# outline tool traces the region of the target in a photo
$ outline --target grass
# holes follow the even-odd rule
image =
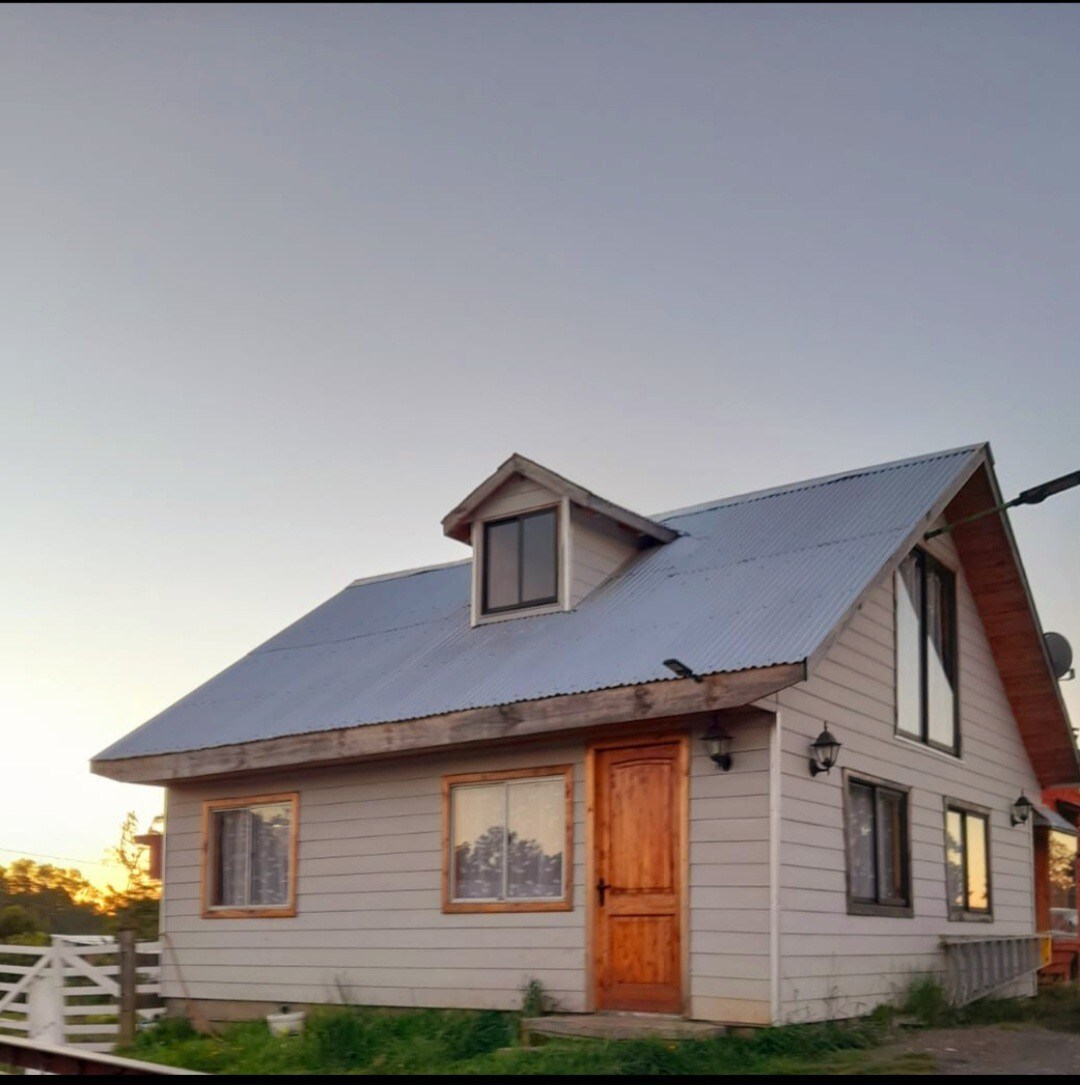
[[[517,1014],[471,1011],[398,1011],[329,1009],[312,1012],[301,1036],[272,1037],[263,1021],[225,1026],[219,1036],[198,1035],[186,1020],[165,1020],[143,1033],[121,1054],[215,1074],[316,1074],[323,1073],[481,1075],[624,1075],[639,1076],[706,1074],[840,1073],[911,1072],[932,1068],[911,1057],[900,1068],[872,1057],[886,1029],[883,1017],[839,1025],[794,1026],[708,1040],[669,1042],[654,1040],[613,1041],[559,1040],[536,1047],[519,1047]]]
[[[519,1015],[489,1011],[393,1010],[329,1008],[310,1012],[302,1036],[272,1037],[264,1021],[227,1025],[218,1036],[199,1035],[185,1019],[165,1019],[136,1037],[134,1044],[120,1052],[130,1057],[218,1074],[391,1074],[580,1076],[799,1075],[880,1075],[932,1073],[936,1068],[930,1055],[900,1051],[888,1042],[895,1011],[882,1007],[868,1017],[848,1022],[780,1027],[706,1040],[681,1041],[558,1039],[533,1047],[519,1046]],[[900,1012],[937,1027],[989,1024],[1080,1031],[1080,986],[1046,988],[1034,999],[985,1000],[954,1011],[947,1005],[938,985],[925,979],[911,986]]]
[[[1080,986],[1073,984],[1056,984],[1041,988],[1035,998],[983,999],[959,1008],[949,1007],[942,987],[932,979],[922,979],[911,985],[901,1009],[927,1027],[955,1027],[1008,1024],[1021,1027],[1031,1026],[1063,1031],[1080,1032]]]

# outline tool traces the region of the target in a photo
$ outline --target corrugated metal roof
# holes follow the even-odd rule
[[[470,627],[470,561],[357,582],[98,755],[100,761],[198,749],[361,725],[397,721],[672,678],[661,661],[676,656],[702,675],[802,661],[811,656],[946,490],[973,462],[984,446],[972,446],[720,501],[656,518],[682,534],[673,542],[651,549],[585,599],[574,611]]]

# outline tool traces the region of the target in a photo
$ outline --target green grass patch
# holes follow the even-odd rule
[[[494,1012],[417,1010],[407,1011],[329,1009],[312,1012],[301,1036],[273,1037],[263,1021],[224,1026],[219,1036],[198,1035],[186,1020],[165,1020],[143,1033],[121,1054],[215,1074],[377,1074],[630,1076],[745,1074],[910,1073],[933,1068],[912,1056],[900,1067],[875,1052],[888,1028],[880,1017],[842,1024],[797,1026],[762,1030],[747,1036],[726,1036],[708,1040],[662,1041],[653,1039],[610,1041],[585,1039],[555,1040],[533,1048],[518,1045],[518,1015]]]
[[[1080,984],[1057,984],[1041,988],[1034,998],[981,999],[959,1008],[949,1007],[943,988],[931,977],[913,982],[900,1009],[926,1027],[959,1027],[979,1025],[997,1025],[1032,1026],[1064,1031],[1080,1032]]]

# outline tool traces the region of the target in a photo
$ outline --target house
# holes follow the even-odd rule
[[[1032,992],[1037,959],[1032,830],[1025,797],[1080,781],[1077,751],[1006,514],[959,522],[1001,502],[988,445],[975,445],[730,498],[650,518],[618,506],[521,456],[512,456],[442,520],[444,533],[472,548],[469,561],[359,580],[93,759],[96,774],[167,787],[163,916],[166,999],[213,1019],[255,1015],[282,1003],[517,1008],[525,982],[538,979],[563,1011],[628,1010],[755,1025],[855,1015],[893,998],[918,974],[947,975],[964,997],[986,990]]]

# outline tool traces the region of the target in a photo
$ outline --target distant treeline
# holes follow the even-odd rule
[[[146,848],[135,843],[136,821],[133,812],[122,822],[120,844],[109,852],[127,884],[122,889],[109,886],[104,892],[95,887],[76,869],[66,869],[22,858],[0,868],[0,944],[46,944],[52,934],[108,934],[124,928],[134,928],[142,940],[157,938],[160,884],[149,879],[146,867]]]

